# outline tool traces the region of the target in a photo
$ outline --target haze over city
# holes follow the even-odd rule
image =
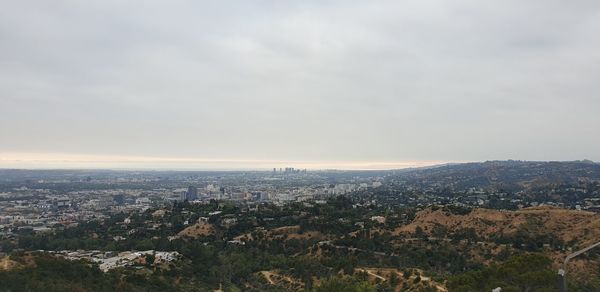
[[[402,0],[303,0],[160,1],[154,0],[27,0],[0,2],[0,292],[24,291],[297,292],[569,292],[600,291],[600,0]]]
[[[599,147],[600,69],[600,4],[596,1],[300,1],[226,1],[129,2],[115,1],[9,1],[0,12],[0,168],[130,168],[259,169],[292,165],[320,168],[386,169],[442,163],[501,159],[554,160],[600,159]]]

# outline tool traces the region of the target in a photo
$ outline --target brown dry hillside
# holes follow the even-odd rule
[[[189,237],[196,238],[202,236],[206,236],[213,235],[215,231],[213,226],[209,223],[207,222],[201,221],[197,223],[186,228],[177,234],[179,235],[177,236],[184,237]]]
[[[19,264],[16,262],[10,259],[11,258],[7,256],[0,259],[0,271],[3,271],[12,269],[18,266]]]
[[[426,276],[425,275],[424,271],[417,269],[410,269],[410,274],[405,277],[404,271],[391,268],[355,268],[355,272],[366,273],[368,277],[369,282],[373,283],[390,281],[394,276],[396,280],[396,284],[392,285],[394,292],[406,291],[423,291],[446,292],[448,291],[445,284],[437,282]],[[420,281],[414,281],[418,277]]]
[[[448,291],[444,283],[437,282],[426,276],[424,271],[417,269],[408,269],[409,273],[407,274],[402,270],[390,268],[380,268],[358,267],[354,269],[355,276],[359,273],[365,273],[365,279],[372,284],[384,282],[390,282],[394,276],[395,282],[391,285],[394,292],[407,291],[420,292],[423,291],[446,292]],[[284,274],[277,270],[271,270],[258,272],[257,274],[262,276],[270,286],[288,291],[304,291],[305,284],[302,280],[286,274]],[[318,286],[324,278],[313,277],[314,285]],[[419,280],[415,280],[418,276]]]
[[[451,232],[466,228],[473,228],[479,236],[489,237],[493,234],[502,234],[509,235],[515,232],[520,228],[527,228],[531,230],[531,222],[535,222],[534,232],[550,234],[559,238],[566,242],[574,241],[578,244],[583,245],[600,241],[600,214],[590,212],[570,210],[551,207],[526,208],[518,211],[507,211],[484,209],[475,209],[469,213],[464,215],[453,214],[441,208],[434,210],[428,208],[418,213],[412,223],[395,229],[395,234],[408,233],[414,233],[419,225],[426,233],[430,234],[434,226],[439,225],[445,226]]]

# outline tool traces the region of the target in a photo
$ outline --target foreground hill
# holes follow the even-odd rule
[[[528,208],[515,211],[511,211],[484,209],[474,209],[465,214],[454,214],[451,209],[434,207],[418,212],[413,222],[409,224],[396,229],[396,233],[408,232],[413,233],[420,227],[427,235],[432,235],[436,229],[441,227],[451,233],[472,228],[476,235],[485,239],[499,238],[503,236],[515,236],[524,231],[531,236],[536,235],[549,235],[565,243],[584,246],[600,241],[600,214],[591,212],[570,210],[552,207],[546,207]]]
[[[556,271],[561,267],[566,256],[575,251],[600,241],[600,214],[591,212],[571,210],[552,207],[547,207],[528,208],[515,211],[495,210],[481,208],[472,210],[452,208],[453,207],[431,207],[417,213],[413,221],[409,224],[396,228],[392,233],[405,238],[421,238],[431,241],[453,241],[456,237],[472,242],[464,251],[488,266],[497,263],[497,259],[502,257],[502,253],[508,250],[518,250],[542,253],[551,260],[552,269]],[[572,260],[568,267],[572,279],[577,279],[582,282],[591,281],[596,284],[600,277],[600,259],[598,250],[593,250]],[[496,260],[488,260],[485,254],[493,255]],[[481,248],[485,253],[475,251]]]

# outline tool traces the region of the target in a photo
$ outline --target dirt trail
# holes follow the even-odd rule
[[[275,285],[275,283],[271,278],[271,277],[273,274],[272,272],[268,271],[261,271],[260,273],[264,276],[269,283],[271,285]]]
[[[359,268],[356,269],[361,272],[365,272],[369,275],[370,275],[383,281],[387,281],[387,279],[386,278],[381,276],[374,273],[370,270]]]
[[[271,285],[275,285],[279,284],[275,281],[284,281],[289,283],[290,284],[302,285],[302,283],[295,279],[287,275],[283,275],[276,272],[270,271],[261,271],[260,274],[262,274],[266,279],[269,283]]]

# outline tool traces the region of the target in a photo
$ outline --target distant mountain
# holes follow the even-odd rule
[[[587,160],[580,161],[558,162],[510,161],[489,161],[477,163],[452,164],[413,170],[397,174],[391,180],[407,185],[417,187],[441,187],[459,190],[472,188],[518,190],[550,185],[571,184],[577,184],[589,182],[600,182],[600,164]]]

